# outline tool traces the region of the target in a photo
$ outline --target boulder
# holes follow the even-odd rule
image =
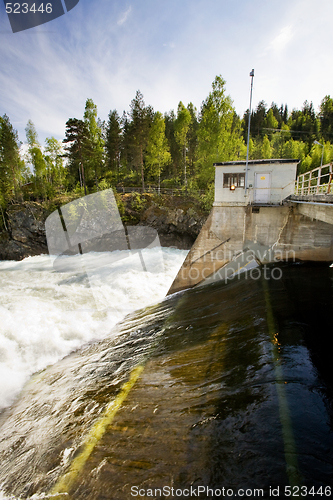
[[[48,213],[40,204],[33,202],[25,202],[17,204],[9,205],[6,211],[6,221],[7,231],[5,228],[0,234],[0,260],[21,260],[26,257],[48,253],[45,230],[45,223]]]

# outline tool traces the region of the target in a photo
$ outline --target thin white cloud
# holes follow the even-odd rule
[[[286,47],[289,43],[293,37],[292,26],[284,26],[286,27],[282,28],[278,35],[272,40],[269,46],[269,47],[273,49],[274,51],[279,52],[286,48]]]
[[[130,5],[129,7],[122,15],[117,22],[117,25],[121,26],[122,25],[127,21],[128,17],[130,14],[132,10],[132,8]]]
[[[177,48],[176,47],[176,44],[174,42],[170,42],[168,43],[163,43],[163,46],[166,47],[173,49]]]
[[[22,141],[25,137],[24,129],[29,117],[35,125],[42,143],[47,136],[63,137],[67,118],[83,116],[85,102],[88,97],[94,100],[101,118],[106,120],[109,111],[116,108],[120,114],[127,109],[137,90],[143,93],[145,102],[161,112],[176,109],[179,101],[192,102],[198,109],[210,91],[215,75],[221,74],[227,83],[226,90],[233,100],[238,113],[242,115],[249,105],[250,80],[249,71],[255,67],[253,105],[264,99],[269,105],[272,101],[288,104],[289,109],[302,106],[303,100],[313,101],[316,108],[324,96],[332,92],[333,67],[330,49],[330,20],[333,15],[333,0],[326,3],[327,16],[300,8],[303,1],[308,7],[312,0],[284,0],[267,6],[258,19],[257,12],[262,0],[254,0],[256,8],[249,9],[247,0],[239,0],[245,9],[236,8],[237,2],[231,3],[229,11],[225,13],[223,5],[215,0],[186,0],[178,4],[176,0],[165,3],[142,0],[140,10],[129,7],[129,2],[119,12],[119,3],[108,0],[91,0],[91,6],[72,11],[72,16],[66,15],[52,22],[53,33],[37,33],[1,34],[0,55],[0,115],[7,113],[14,127],[18,129]],[[229,15],[220,31],[220,21],[222,14]],[[213,20],[206,2],[214,9],[215,15]],[[312,72],[306,70],[311,57]],[[235,37],[235,32],[242,32],[245,36]],[[127,29],[135,14],[135,23]]]

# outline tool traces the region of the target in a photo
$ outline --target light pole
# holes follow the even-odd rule
[[[248,169],[249,149],[250,131],[251,111],[252,99],[253,81],[254,73],[254,69],[250,72],[251,82],[250,101],[249,113],[248,126],[247,145],[246,167],[245,176],[245,196],[247,195],[248,183]]]
[[[314,144],[322,146],[323,150],[322,148],[321,164],[320,166],[322,167],[323,162],[324,146],[324,145],[320,143],[316,140],[314,140]]]

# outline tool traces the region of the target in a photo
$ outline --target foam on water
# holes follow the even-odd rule
[[[167,292],[188,251],[166,248],[144,249],[140,255],[127,252],[114,252],[117,258],[110,259],[110,253],[94,253],[73,257],[62,257],[62,272],[55,272],[53,266],[54,258],[47,256],[30,257],[20,262],[6,261],[0,262],[0,381],[0,409],[12,404],[27,380],[34,373],[57,361],[86,343],[101,339],[111,334],[112,327],[130,312],[163,299]],[[150,265],[142,267],[142,261]]]

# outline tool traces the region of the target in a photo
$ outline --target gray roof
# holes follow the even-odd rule
[[[298,163],[301,161],[298,159],[261,159],[257,160],[249,160],[248,163],[249,166],[254,165],[275,164],[283,164]],[[245,166],[247,161],[243,160],[241,161],[234,161],[215,163],[212,165],[217,166],[229,166],[236,165]]]

